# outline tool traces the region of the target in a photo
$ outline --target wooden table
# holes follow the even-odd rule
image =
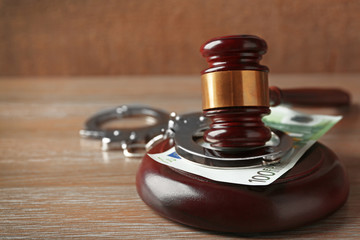
[[[125,158],[120,151],[102,152],[98,141],[87,140],[79,138],[79,131],[87,117],[99,110],[127,103],[143,103],[159,108],[180,113],[191,111],[199,111],[201,107],[200,81],[198,76],[159,76],[147,77],[121,76],[123,77],[17,79],[13,78],[0,78],[0,238],[10,239],[25,238],[43,238],[50,239],[67,237],[93,239],[113,238],[118,239],[173,239],[177,238],[192,239],[206,238],[213,239],[242,237],[237,235],[212,233],[186,227],[160,217],[145,205],[138,197],[135,186],[135,176],[140,160]],[[311,225],[285,232],[267,234],[249,235],[253,238],[338,239],[354,239],[360,237],[360,113],[359,109],[360,95],[360,74],[346,75],[278,75],[272,74],[270,84],[282,87],[327,86],[341,87],[352,93],[354,105],[347,109],[307,109],[311,113],[344,114],[344,119],[322,138],[321,142],[333,149],[348,169],[351,187],[350,196],[345,206],[328,218]]]

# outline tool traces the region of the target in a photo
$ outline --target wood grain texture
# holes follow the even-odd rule
[[[347,204],[334,214],[317,223],[290,231],[277,233],[245,236],[207,232],[186,227],[162,218],[148,208],[138,197],[135,188],[135,175],[139,163],[139,159],[125,159],[122,153],[116,151],[105,153],[101,152],[99,142],[79,138],[78,132],[86,118],[98,110],[128,103],[145,103],[158,108],[181,113],[201,110],[200,81],[199,76],[182,76],[140,77],[136,76],[81,78],[0,78],[0,239],[28,239],[32,238],[53,239],[73,238],[98,239],[231,239],[249,237],[259,239],[279,238],[294,239],[355,239],[360,237],[360,151],[359,147],[360,135],[360,89],[359,74],[347,75],[336,75],[271,75],[270,84],[285,88],[323,86],[342,87],[352,93],[354,103],[350,108],[339,111],[331,109],[305,109],[311,113],[343,114],[345,118],[320,140],[334,151],[344,163],[348,170],[351,187],[350,195]]]
[[[194,0],[190,1],[174,0],[136,0],[132,1],[120,0],[80,0],[76,1],[66,0],[0,0],[0,75],[4,76],[83,75],[156,74],[191,74],[199,72],[207,66],[199,52],[200,45],[210,38],[232,34],[253,34],[261,36],[267,41],[269,48],[263,63],[269,66],[272,72],[290,73],[311,72],[360,72],[360,64],[360,0],[295,0],[291,1],[281,0],[229,0],[225,1],[215,0]]]

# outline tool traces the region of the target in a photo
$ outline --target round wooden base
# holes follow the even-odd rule
[[[344,204],[348,195],[349,185],[344,168],[333,152],[317,142],[299,161],[293,168],[272,184],[268,186],[248,186],[216,182],[163,165],[153,160],[147,154],[143,159],[137,174],[137,190],[142,200],[160,215],[183,224],[202,229],[225,232],[251,233],[260,232],[271,232],[289,229],[306,224],[325,217],[333,212]],[[155,153],[162,152],[170,148],[169,142],[165,140],[156,145],[150,152]]]

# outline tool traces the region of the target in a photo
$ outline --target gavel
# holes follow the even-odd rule
[[[316,105],[349,105],[349,96],[346,92],[336,89],[316,90],[312,89],[290,90],[282,90],[274,87],[269,89],[267,76],[268,68],[259,64],[260,59],[266,51],[266,42],[257,37],[246,35],[222,37],[210,40],[202,46],[201,52],[210,64],[202,73],[203,114],[193,113],[181,115],[170,120],[165,136],[156,137],[152,147],[142,160],[136,177],[137,191],[143,201],[162,216],[186,225],[202,229],[220,232],[255,233],[264,233],[285,230],[310,223],[327,216],[345,203],[349,190],[349,185],[344,167],[332,151],[320,143],[316,143],[299,159],[299,152],[293,150],[291,138],[279,130],[267,128],[262,121],[263,116],[270,113],[270,106],[285,102]],[[252,184],[254,179],[263,183],[271,179],[275,174],[279,174],[273,183],[257,186]],[[267,165],[281,161],[279,165]],[[286,168],[286,173],[279,173]],[[240,183],[234,180],[245,180]],[[264,145],[271,137],[271,141]],[[201,134],[206,142],[202,141]]]
[[[324,106],[342,106],[350,104],[350,97],[348,93],[340,89],[331,88],[323,89],[319,88],[283,89],[268,86],[268,67],[258,64],[267,50],[266,42],[257,36],[247,35],[234,35],[211,39],[202,45],[200,51],[207,60],[209,67],[202,71],[202,99],[204,116],[211,118],[210,128],[204,132],[204,141],[216,148],[246,148],[263,146],[271,137],[271,130],[262,123],[262,116],[270,114],[270,106],[275,106],[281,103],[287,103],[295,105],[323,107]]]

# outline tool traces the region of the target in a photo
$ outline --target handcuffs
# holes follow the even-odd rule
[[[161,141],[168,140],[172,141],[178,154],[182,157],[195,163],[200,164],[206,167],[217,168],[244,168],[269,165],[270,164],[278,163],[283,156],[291,152],[293,144],[292,139],[286,133],[272,128],[272,138],[265,146],[247,149],[220,149],[212,147],[202,140],[203,133],[208,127],[211,122],[200,113],[192,113],[181,115],[174,113],[169,114],[168,112],[143,105],[123,105],[118,107],[99,112],[92,116],[85,122],[84,129],[80,130],[80,135],[85,138],[102,139],[102,150],[106,151],[118,148],[122,149],[125,157],[142,157],[145,153],[139,153],[133,150],[139,149],[143,149],[147,152],[154,146]],[[105,130],[100,127],[105,123],[112,120],[138,116],[149,117],[153,118],[157,122],[153,125],[131,129],[121,129]]]

